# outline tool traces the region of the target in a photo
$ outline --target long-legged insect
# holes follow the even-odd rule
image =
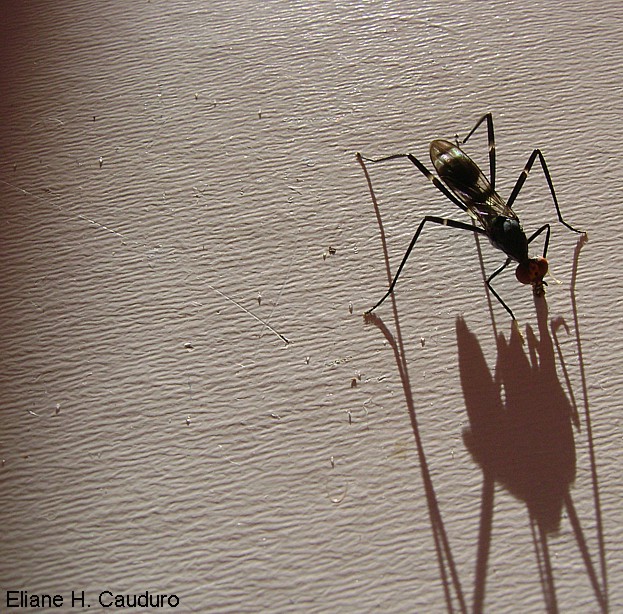
[[[407,260],[426,223],[429,222],[486,235],[492,244],[507,255],[506,261],[485,280],[488,288],[514,320],[513,312],[492,286],[491,282],[514,260],[518,263],[515,274],[519,282],[532,285],[535,296],[543,296],[547,282],[542,278],[548,273],[548,262],[546,258],[550,237],[550,224],[546,223],[527,238],[512,207],[535,161],[539,160],[550,190],[559,221],[565,226],[576,233],[582,233],[563,219],[545,158],[539,149],[533,150],[506,203],[495,191],[496,157],[495,140],[492,114],[488,113],[481,117],[461,143],[465,144],[483,122],[487,122],[489,154],[490,180],[486,178],[476,163],[461,149],[458,139],[456,143],[441,139],[432,141],[430,145],[430,159],[439,177],[434,175],[413,154],[397,154],[377,159],[363,158],[370,162],[379,162],[392,159],[406,157],[452,202],[469,215],[475,223],[470,224],[451,219],[428,215],[421,221],[411,241],[386,294],[366,313],[371,312],[381,305],[392,292]],[[546,231],[542,257],[529,257],[528,250],[529,243]]]

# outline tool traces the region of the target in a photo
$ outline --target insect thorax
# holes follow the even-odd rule
[[[528,261],[528,242],[525,234],[518,220],[501,215],[497,215],[491,220],[490,227],[489,238],[492,244],[505,253],[514,260],[521,263]]]

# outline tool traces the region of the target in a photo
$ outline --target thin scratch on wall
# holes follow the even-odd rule
[[[211,285],[209,284],[205,284],[210,288],[224,298],[233,304],[262,324],[266,327],[273,333],[285,342],[287,346],[290,342],[290,340],[276,330],[266,321],[258,316],[235,300]]]

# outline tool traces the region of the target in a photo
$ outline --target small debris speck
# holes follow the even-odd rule
[[[337,251],[334,247],[330,246],[329,247],[327,251],[323,253],[323,260],[325,260],[328,258],[327,257],[335,255],[337,252]]]

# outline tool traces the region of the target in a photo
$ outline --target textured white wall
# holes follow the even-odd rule
[[[412,2],[89,2],[3,5],[0,153],[1,398],[0,452],[2,481],[0,583],[3,611],[8,589],[64,595],[81,590],[97,612],[100,592],[178,594],[178,611],[466,611],[517,612],[622,610],[623,602],[621,435],[621,146],[623,142],[620,7],[616,2],[433,2],[414,7]],[[373,156],[409,151],[425,159],[430,139],[464,134],[486,110],[496,119],[499,191],[507,197],[533,147],[543,148],[566,220],[589,232],[590,241],[579,252],[577,236],[555,223],[549,255],[558,280],[537,305],[509,271],[496,285],[518,316],[525,343],[515,336],[505,311],[488,301],[473,236],[444,228],[427,229],[396,289],[397,313],[388,301],[378,313],[384,325],[364,324],[361,313],[379,299],[387,284],[379,228],[356,150]],[[420,218],[427,213],[466,219],[404,160],[370,167],[395,269]],[[543,175],[536,168],[516,204],[527,231],[556,219]],[[469,142],[469,151],[486,166],[485,131]],[[485,241],[480,243],[487,272],[503,260]]]

